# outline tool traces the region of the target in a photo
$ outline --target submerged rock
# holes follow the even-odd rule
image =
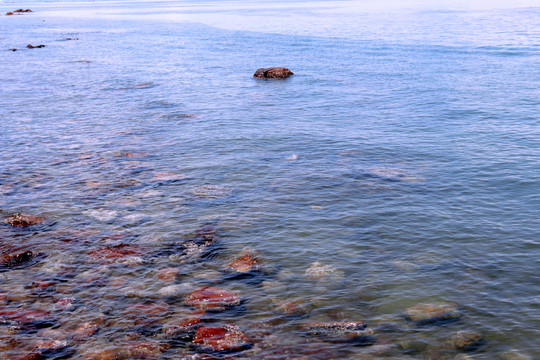
[[[45,219],[44,217],[34,216],[18,213],[7,219],[4,222],[12,226],[17,227],[25,227],[37,225],[43,223]]]
[[[287,68],[281,67],[271,67],[269,68],[260,68],[254,73],[253,77],[257,78],[268,79],[282,79],[287,78],[295,74]]]
[[[298,317],[304,316],[308,314],[309,310],[300,300],[274,300],[275,306],[276,304],[275,310],[277,313],[285,315],[285,316]]]
[[[140,247],[136,245],[126,244],[120,244],[113,246],[109,246],[99,249],[90,252],[89,255],[92,260],[98,261],[102,264],[108,264],[129,261],[130,258],[138,257],[144,254],[143,253]]]
[[[343,271],[337,269],[331,265],[324,265],[318,261],[313,263],[312,263],[310,267],[305,271],[305,275],[308,279],[313,280],[323,280],[331,278],[342,278],[344,275]]]
[[[4,254],[0,255],[0,272],[5,271],[12,269],[16,269],[31,266],[35,264],[40,258],[44,257],[44,254],[40,253],[35,253],[31,251],[26,251],[14,255],[10,254]]]
[[[261,263],[258,255],[256,252],[249,250],[244,250],[240,255],[227,264],[225,269],[226,271],[243,273],[247,272],[258,271],[261,269]]]
[[[390,181],[402,182],[413,183],[420,183],[425,182],[425,178],[417,174],[401,169],[397,168],[381,167],[376,167],[368,170],[368,175],[385,180]]]
[[[335,342],[354,342],[360,345],[371,345],[375,342],[375,338],[373,335],[373,330],[368,328],[366,322],[321,322],[319,323],[309,323],[300,325],[300,330],[312,336],[321,337],[321,338]]]
[[[190,262],[195,262],[203,258],[211,256],[217,248],[215,245],[215,235],[216,229],[211,225],[205,225],[198,229],[193,236],[188,237],[166,246],[155,254],[155,256],[168,256],[171,261],[183,263]]]
[[[184,302],[188,305],[202,310],[213,311],[223,311],[229,308],[240,305],[242,299],[239,293],[235,291],[234,292],[213,287],[203,287],[194,291],[185,298]]]
[[[481,346],[485,342],[482,334],[475,331],[465,330],[463,331],[459,331],[450,338],[449,343],[454,349],[465,351],[469,351],[474,350]]]
[[[498,357],[502,360],[532,360],[533,358],[520,352],[516,350],[512,350],[500,353]]]
[[[461,315],[457,305],[448,303],[421,303],[406,309],[406,319],[414,322],[418,325],[432,324],[450,322],[456,321],[460,319]]]
[[[201,350],[215,352],[227,352],[245,350],[252,346],[252,341],[235,325],[226,325],[224,326],[214,327],[202,326],[198,328],[193,339],[193,343]]]
[[[176,267],[169,267],[167,268],[163,268],[158,270],[156,276],[158,279],[162,281],[172,283],[170,282],[175,282],[177,277],[180,270],[180,268]]]
[[[0,323],[9,324],[17,324],[25,326],[39,327],[43,327],[52,326],[56,320],[47,312],[43,310],[34,309],[28,308],[20,308],[18,309],[0,310]]]
[[[99,331],[100,327],[100,321],[87,321],[78,326],[75,330],[72,336],[72,339],[76,341],[81,341],[86,339],[92,336]]]
[[[164,325],[162,331],[163,336],[170,339],[184,341],[191,341],[194,336],[196,331],[201,324],[201,320],[200,316],[195,315],[180,319],[175,319],[165,324]]]
[[[160,359],[163,352],[164,352],[170,347],[166,345],[159,342],[153,341],[137,341],[126,344],[125,351],[128,359]]]
[[[226,186],[216,185],[202,185],[193,189],[192,192],[195,195],[200,198],[209,200],[221,198],[228,196],[232,193],[232,188]]]

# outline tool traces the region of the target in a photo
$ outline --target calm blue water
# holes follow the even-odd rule
[[[447,359],[509,359],[508,351],[518,351],[526,359],[540,359],[540,280],[538,276],[540,248],[540,8],[532,3],[498,6],[391,4],[387,7],[351,2],[279,2],[272,4],[233,2],[72,2],[2,3],[1,12],[30,7],[34,13],[0,17],[0,214],[3,218],[18,212],[47,217],[50,226],[35,232],[0,227],[2,252],[13,248],[44,252],[48,256],[34,267],[1,273],[0,288],[17,299],[5,306],[30,305],[47,311],[61,295],[37,296],[24,287],[34,279],[45,278],[67,266],[78,274],[71,281],[84,281],[88,271],[126,282],[73,292],[86,306],[63,320],[61,330],[98,313],[107,319],[101,331],[78,346],[74,358],[84,358],[87,349],[103,346],[130,329],[112,309],[121,308],[136,293],[153,294],[165,285],[155,279],[155,270],[170,265],[157,258],[123,267],[100,267],[88,260],[88,252],[121,240],[154,250],[210,221],[218,225],[222,251],[216,259],[183,266],[179,283],[199,284],[218,277],[222,265],[245,247],[257,250],[277,270],[267,286],[232,282],[218,283],[222,287],[243,291],[247,312],[226,320],[249,329],[277,318],[270,306],[278,299],[300,299],[312,309],[305,321],[361,320],[395,330],[378,332],[378,346],[420,339],[429,344],[426,350],[398,355],[405,359],[440,359],[431,353],[454,332],[468,328],[483,333],[486,344],[464,357],[451,353]],[[416,329],[401,318],[406,308],[420,302],[457,302],[464,310],[459,323]],[[257,67],[286,66],[296,74],[286,81],[262,81],[251,78]],[[271,332],[286,347],[306,341],[291,330],[299,320],[275,322]],[[335,267],[338,277],[322,283],[307,279],[304,272],[316,261]],[[325,344],[345,352],[335,358],[368,359],[384,357],[365,347]],[[2,358],[11,359],[31,345],[5,350]],[[177,358],[188,349],[169,349],[162,358]],[[82,239],[71,243],[57,240],[63,232]],[[257,359],[254,349],[236,356]],[[43,49],[25,49],[27,44],[46,44]]]

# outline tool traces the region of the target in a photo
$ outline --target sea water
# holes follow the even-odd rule
[[[52,312],[55,302],[66,296],[76,297],[82,308],[61,317],[55,328],[68,329],[95,316],[102,318],[99,332],[72,347],[72,358],[84,358],[89,350],[128,341],[121,337],[135,327],[124,319],[129,305],[157,297],[164,286],[155,276],[160,267],[177,266],[181,271],[175,282],[195,287],[208,284],[242,292],[245,310],[240,314],[218,315],[212,321],[237,324],[263,344],[230,357],[265,358],[283,348],[283,358],[301,357],[310,340],[296,331],[297,324],[312,321],[366,321],[378,339],[372,347],[321,341],[318,346],[333,353],[309,354],[309,358],[369,358],[375,346],[395,345],[403,359],[442,358],[437,351],[458,330],[473,330],[482,333],[485,342],[467,355],[474,359],[510,358],[510,353],[533,359],[540,358],[540,276],[540,220],[540,7],[533,2],[457,3],[326,1],[308,2],[178,1],[2,2],[0,22],[0,214],[4,220],[17,212],[46,217],[45,225],[30,230],[1,225],[0,238],[3,254],[26,250],[45,254],[35,265],[1,272],[0,287],[9,299],[4,308],[30,307]],[[213,258],[173,265],[151,254],[207,224],[215,225],[220,246]],[[259,283],[222,280],[221,267],[244,249],[254,249],[274,271]],[[459,322],[419,327],[405,320],[406,309],[416,303],[456,303],[462,311]],[[143,256],[128,263],[102,265],[91,260],[92,251],[123,242],[145,249]],[[2,334],[4,340],[25,339],[0,354],[8,360],[22,354],[46,334]],[[270,81],[251,78],[257,67],[286,66],[296,74],[286,80]],[[303,304],[310,311],[301,318],[285,318],[273,306],[284,299]],[[331,270],[328,275],[314,280],[305,272],[317,262]],[[198,352],[189,347],[172,347],[161,356],[168,359]],[[48,278],[62,279],[44,294],[30,284]],[[31,8],[34,12],[6,17],[2,15],[18,8]],[[420,341],[426,345],[411,353],[403,343]],[[166,299],[173,308],[185,309],[181,299]],[[47,46],[27,50],[26,44]]]

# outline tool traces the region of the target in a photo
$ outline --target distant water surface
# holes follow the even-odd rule
[[[138,301],[154,301],[163,284],[155,274],[163,267],[180,267],[176,283],[197,286],[208,284],[241,291],[246,300],[243,314],[217,315],[217,321],[237,324],[253,334],[261,323],[273,337],[292,355],[305,355],[295,346],[307,340],[292,329],[306,321],[366,321],[374,330],[380,345],[419,341],[428,344],[414,351],[399,350],[386,358],[431,359],[452,334],[463,329],[481,332],[486,342],[468,355],[473,359],[510,359],[509,351],[533,359],[540,359],[540,262],[540,8],[532,2],[507,3],[392,3],[370,4],[359,2],[171,2],[1,2],[1,13],[28,7],[34,12],[0,18],[0,215],[4,219],[18,212],[46,217],[46,224],[31,230],[0,226],[0,245],[4,254],[27,250],[47,255],[33,266],[1,272],[0,288],[14,299],[5,305],[8,309],[26,306],[51,311],[58,298],[75,296],[84,304],[77,312],[61,316],[60,330],[95,316],[106,319],[100,331],[76,346],[73,358],[84,358],[90,349],[100,349],[134,331],[134,325],[123,323],[123,309]],[[206,223],[216,227],[220,249],[213,259],[183,264],[156,256],[163,247],[194,232]],[[222,279],[221,268],[244,248],[257,250],[274,271],[262,284]],[[408,307],[425,301],[459,304],[463,316],[458,322],[417,328],[402,317]],[[92,250],[127,242],[147,250],[141,262],[103,265],[91,261]],[[372,348],[321,342],[335,358],[384,358]],[[257,67],[286,66],[296,74],[285,81],[262,81],[251,78]],[[274,308],[282,300],[301,301],[310,311],[303,319],[283,318]],[[327,281],[310,280],[305,271],[316,261],[335,270]],[[28,285],[37,279],[48,279],[62,273],[62,282],[45,295]],[[29,343],[3,351],[0,358],[9,360],[30,348],[38,334],[22,336]],[[276,347],[259,345],[234,357],[263,358]],[[172,347],[162,355],[167,359],[194,352],[192,348]],[[105,279],[95,287],[68,286],[83,283],[95,272]],[[168,299],[169,305],[185,309],[181,301]],[[45,44],[46,48],[26,49],[26,44]],[[329,358],[327,351],[309,358]],[[453,352],[447,358],[464,359]]]

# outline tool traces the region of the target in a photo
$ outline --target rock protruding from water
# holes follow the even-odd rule
[[[217,352],[228,352],[244,350],[252,346],[252,341],[235,325],[226,325],[224,326],[202,326],[198,328],[193,339],[193,343],[199,348],[204,351]]]
[[[184,301],[188,305],[202,310],[211,311],[222,311],[235,306],[240,305],[242,299],[238,292],[230,291],[214,287],[210,287],[206,286],[194,291],[186,297]]]
[[[321,322],[319,323],[310,323],[301,325],[300,330],[312,336],[320,337],[320,338],[334,342],[354,342],[363,345],[371,345],[375,342],[375,338],[373,335],[373,330],[368,328],[366,322]]]
[[[11,12],[7,12],[6,15],[13,15],[17,14],[18,15],[22,13],[31,12],[33,11],[30,9],[18,9]]]
[[[44,45],[39,45],[33,46],[35,45],[28,44],[27,47],[29,49],[39,48],[43,48],[46,46]]]
[[[4,222],[12,226],[17,227],[23,227],[34,226],[40,224],[42,224],[45,219],[44,217],[34,216],[18,213],[7,219]]]
[[[25,267],[32,265],[36,262],[35,260],[38,255],[44,255],[42,254],[37,254],[31,251],[26,251],[12,255],[6,254],[0,256],[0,272],[14,268],[18,268]]]
[[[421,303],[407,309],[405,317],[409,320],[414,322],[418,325],[433,324],[457,321],[461,317],[461,313],[456,304],[444,303]]]
[[[254,73],[253,77],[257,78],[266,79],[282,79],[287,78],[295,74],[287,68],[281,67],[271,67],[269,68],[260,68]]]

